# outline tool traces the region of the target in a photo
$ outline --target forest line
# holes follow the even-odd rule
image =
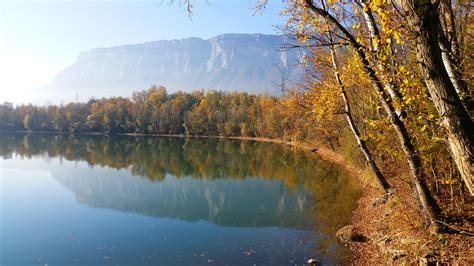
[[[168,94],[166,88],[153,86],[149,89],[133,93],[132,98],[116,97],[97,99],[92,99],[85,103],[69,103],[65,105],[54,105],[44,106],[26,105],[14,106],[10,103],[0,104],[0,129],[8,131],[27,131],[122,134],[126,133],[147,134],[176,134],[218,136],[239,136],[281,138],[288,136],[294,129],[289,115],[285,113],[276,97],[236,92],[229,93],[217,91],[196,91],[191,93],[179,92]]]

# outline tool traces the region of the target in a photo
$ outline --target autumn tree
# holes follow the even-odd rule
[[[399,142],[409,166],[415,194],[425,218],[434,224],[438,213],[437,205],[433,199],[426,183],[421,165],[421,159],[405,124],[397,111],[397,102],[390,95],[389,91],[394,89],[393,83],[394,79],[390,77],[390,64],[385,63],[388,53],[393,51],[391,32],[386,37],[385,46],[381,48],[381,40],[373,36],[365,43],[363,39],[363,31],[359,30],[360,22],[364,20],[361,10],[366,11],[364,7],[353,5],[354,11],[350,11],[347,3],[343,1],[322,1],[318,3],[309,0],[290,2],[287,12],[292,15],[289,20],[290,29],[302,42],[307,42],[313,37],[330,32],[333,28],[337,37],[331,44],[345,45],[351,48],[358,61],[360,66],[375,89],[378,99],[398,137]],[[377,45],[377,49],[373,49],[373,45]]]

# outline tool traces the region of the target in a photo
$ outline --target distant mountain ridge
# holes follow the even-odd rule
[[[188,91],[199,89],[214,89],[226,91],[243,91],[261,93],[278,94],[280,89],[276,84],[281,83],[282,79],[296,80],[301,79],[303,71],[298,65],[302,60],[304,52],[296,49],[286,50],[281,48],[290,41],[282,35],[248,34],[224,34],[205,40],[196,37],[177,40],[165,40],[106,48],[96,48],[86,52],[81,52],[76,62],[57,75],[52,83],[52,88],[70,93],[77,93],[84,97],[96,96],[129,95],[134,91],[145,89],[152,85],[163,85],[171,91],[183,90]]]

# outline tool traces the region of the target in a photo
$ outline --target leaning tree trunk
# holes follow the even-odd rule
[[[441,119],[441,123],[447,132],[447,136],[452,157],[469,192],[474,196],[474,159],[473,155],[474,143],[474,125],[468,113],[464,107],[452,83],[444,65],[442,56],[438,41],[438,34],[439,18],[437,14],[437,5],[428,0],[399,0],[399,5],[405,10],[409,24],[415,36],[417,57],[422,71],[422,75],[424,79],[434,105]]]
[[[456,63],[455,56],[452,52],[451,44],[448,40],[442,27],[439,25],[438,29],[439,35],[438,40],[441,51],[442,60],[445,67],[450,80],[454,87],[461,100],[465,108],[470,114],[473,110],[473,106],[472,101],[467,83],[462,77],[462,75]]]
[[[435,201],[432,197],[428,187],[423,178],[424,175],[421,166],[421,160],[413,145],[405,124],[401,120],[392,104],[391,99],[385,91],[381,81],[375,73],[375,70],[370,67],[366,57],[362,50],[358,50],[359,57],[366,72],[372,82],[382,105],[389,118],[390,122],[396,133],[402,149],[408,162],[411,176],[411,181],[418,203],[423,214],[423,222],[427,225],[431,224],[437,229],[437,225],[436,221],[439,214],[439,208]]]
[[[372,58],[380,72],[381,79],[385,81],[385,88],[391,97],[393,102],[395,102],[397,106],[396,111],[400,118],[403,118],[405,115],[401,109],[402,95],[399,90],[396,84],[389,79],[384,77],[386,68],[385,64],[379,60],[377,55],[379,51],[380,34],[371,9],[367,4],[367,0],[361,0],[360,2],[363,8],[362,11],[365,20],[369,35],[370,42],[371,46]]]
[[[352,114],[350,102],[346,92],[344,84],[339,74],[339,68],[334,49],[334,47],[331,47],[331,51],[332,63],[336,80],[339,86],[344,103],[345,107],[345,115],[350,128],[357,142],[358,146],[362,152],[371,170],[375,176],[378,182],[382,189],[386,192],[391,188],[385,177],[380,170],[375,161],[371,153],[367,147],[365,141],[361,138],[360,133],[354,121]]]

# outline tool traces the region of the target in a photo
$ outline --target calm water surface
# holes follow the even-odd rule
[[[360,195],[358,184],[340,168],[309,153],[282,145],[249,141],[128,137],[80,136],[36,134],[25,135],[0,133],[0,265],[275,265],[302,265],[308,258],[316,258],[324,264],[346,264],[349,253],[334,238],[335,231],[347,223]]]

